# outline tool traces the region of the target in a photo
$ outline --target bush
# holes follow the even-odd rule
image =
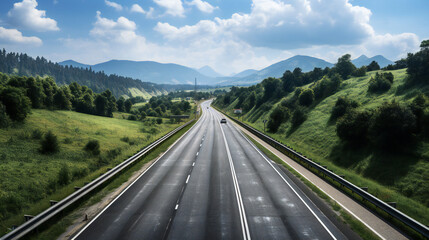
[[[90,153],[95,156],[100,154],[100,145],[98,140],[91,140],[85,145],[84,150]]]
[[[289,111],[287,108],[280,105],[276,107],[270,115],[270,118],[267,124],[268,131],[273,132],[277,132],[278,129],[281,124],[289,119],[290,115]]]
[[[311,88],[313,89],[315,97],[315,99],[322,99],[327,97],[335,93],[338,89],[341,84],[342,80],[340,75],[339,74],[335,74],[330,78],[326,76],[325,76],[320,80],[315,83]]]
[[[68,165],[64,164],[60,170],[58,174],[58,184],[62,186],[65,185],[67,185],[70,181],[70,176]]]
[[[352,110],[343,115],[345,117],[340,118],[337,123],[336,128],[337,136],[341,139],[350,143],[358,144],[362,144],[366,142],[369,125],[370,117],[371,119],[371,115],[368,111],[359,112]]]
[[[75,179],[79,179],[86,176],[88,173],[88,169],[86,168],[74,168],[72,171],[71,176],[72,174],[72,179],[75,180]]]
[[[129,115],[127,119],[129,120],[136,121],[137,119],[138,118],[134,115]]]
[[[43,135],[43,132],[41,130],[37,129],[36,129],[32,131],[32,138],[35,139],[41,139]]]
[[[157,124],[162,124],[163,123],[163,119],[161,118],[157,118],[156,121]]]
[[[335,105],[332,110],[331,115],[331,120],[335,120],[342,116],[346,114],[346,112],[350,110],[351,109],[358,107],[358,103],[356,101],[350,100],[346,97],[339,97],[337,100]]]
[[[416,118],[409,107],[400,105],[399,103],[393,102],[389,103],[385,103],[377,109],[371,121],[370,130],[371,140],[377,145],[386,149],[399,149],[412,143],[413,137],[416,130]]]
[[[365,76],[367,71],[367,67],[366,66],[362,66],[362,67],[356,69],[352,74],[352,76],[357,77],[361,77]]]
[[[314,93],[312,89],[304,89],[299,95],[299,104],[303,106],[309,106],[313,103],[314,99]]]
[[[302,108],[296,108],[296,109],[293,114],[291,121],[292,124],[292,128],[296,128],[300,126],[307,118],[306,114]]]
[[[393,74],[389,72],[390,73],[380,73],[382,74],[376,73],[375,78],[371,77],[369,84],[368,91],[374,93],[380,93],[385,92],[390,89],[393,82]]]
[[[41,145],[40,152],[44,154],[48,154],[58,152],[59,150],[59,143],[56,135],[55,135],[50,131],[48,131],[44,136],[42,140],[41,141]]]
[[[376,61],[372,61],[367,67],[367,71],[371,71],[380,70],[380,66],[379,65]]]

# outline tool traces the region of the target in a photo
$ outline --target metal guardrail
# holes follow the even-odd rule
[[[101,186],[122,171],[135,162],[141,157],[145,155],[179,131],[195,120],[191,120],[163,136],[123,162],[113,168],[78,190],[34,217],[3,236],[0,239],[3,240],[19,239],[34,230],[38,227],[51,219],[73,204],[86,197],[94,190]]]
[[[283,153],[295,160],[301,161],[306,164],[300,164],[305,167],[314,169],[338,183],[343,187],[348,189],[359,196],[365,201],[372,203],[376,207],[382,210],[390,216],[404,224],[408,227],[419,233],[426,238],[429,239],[429,228],[398,210],[389,205],[376,197],[365,191],[336,174],[322,166],[314,162],[296,151],[250,126],[230,116],[217,108],[216,108],[235,122],[261,139]]]

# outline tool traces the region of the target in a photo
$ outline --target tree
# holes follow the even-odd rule
[[[44,154],[48,154],[55,153],[59,151],[59,145],[58,141],[57,136],[52,133],[52,131],[48,131],[44,136],[42,140],[41,141],[41,145],[40,152]]]
[[[339,119],[336,125],[336,131],[339,138],[350,143],[357,144],[362,144],[366,143],[368,129],[371,116],[370,112],[364,111],[360,112],[353,110],[346,113],[343,117]]]
[[[300,126],[307,118],[305,111],[301,107],[297,107],[299,108],[296,108],[292,116],[291,122],[292,124],[292,128],[296,128]]]
[[[429,46],[429,40],[423,40],[421,43],[420,47],[423,48],[428,48]]]
[[[299,104],[303,106],[309,106],[313,103],[314,99],[314,93],[312,89],[306,88],[308,89],[303,90],[299,95]]]
[[[393,82],[393,74],[389,72],[390,73],[382,73],[380,74],[377,72],[374,79],[374,77],[371,77],[370,82],[369,80],[368,92],[376,93],[380,93],[385,92],[390,89]]]
[[[124,102],[125,104],[125,99],[122,97],[120,97],[116,103],[117,103],[117,108],[119,112],[123,112],[125,111],[125,107]]]
[[[25,90],[10,86],[6,86],[2,89],[0,89],[0,100],[6,108],[6,112],[11,120],[16,121],[23,121],[31,111],[31,102],[24,92]]]
[[[276,93],[280,88],[281,85],[280,80],[275,78],[270,77],[268,78],[263,80],[262,83],[262,84],[264,88],[264,93],[263,97],[265,101],[273,97],[276,97],[277,94]]]
[[[362,67],[356,69],[352,74],[352,76],[357,77],[361,77],[365,76],[367,71],[367,67],[366,66],[362,66]]]
[[[65,89],[60,89],[55,93],[54,98],[54,106],[59,109],[68,110],[72,109],[71,108],[71,103],[69,99],[71,99],[66,95],[65,91],[68,91]]]
[[[132,103],[130,99],[127,99],[124,103],[125,111],[128,113],[131,111]]]
[[[339,97],[337,100],[335,105],[332,110],[331,115],[331,120],[335,120],[343,116],[349,111],[353,109],[358,107],[358,103],[355,101],[351,100],[346,97]]]
[[[108,107],[108,101],[106,97],[100,94],[98,94],[95,99],[94,101],[95,107],[95,113],[100,116],[104,116],[106,115],[106,111]]]
[[[350,75],[354,72],[356,68],[352,62],[351,61],[351,56],[350,54],[346,54],[344,55],[338,59],[338,62],[336,63],[334,68],[337,73],[339,73],[342,78],[343,79],[347,79],[349,75]]]
[[[408,106],[403,106],[396,102],[386,102],[376,110],[371,121],[370,129],[371,140],[377,145],[384,148],[393,150],[394,149],[400,149],[412,143],[413,138],[416,131],[416,118]]]
[[[8,115],[7,114],[5,106],[4,106],[1,101],[0,104],[0,128],[4,128],[8,127],[10,123],[10,119]]]
[[[273,132],[277,132],[278,129],[281,124],[289,119],[290,115],[289,111],[286,107],[279,105],[274,109],[270,115],[269,121],[268,121],[267,125],[268,131]]]
[[[376,61],[372,61],[367,67],[367,71],[371,71],[380,70],[380,66],[379,65]]]

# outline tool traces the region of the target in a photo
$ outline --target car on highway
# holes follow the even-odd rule
[[[226,119],[224,118],[222,118],[220,122],[221,123],[227,123]]]

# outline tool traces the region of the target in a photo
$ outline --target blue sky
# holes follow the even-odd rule
[[[71,59],[84,63],[93,64],[112,59],[147,60],[162,62],[172,62],[197,68],[207,65],[224,74],[229,74],[251,68],[259,69],[297,54],[314,56],[333,62],[343,54],[350,53],[354,59],[362,54],[370,56],[381,54],[393,60],[397,60],[408,52],[416,51],[421,40],[429,38],[429,29],[426,25],[429,21],[429,1],[425,0],[280,0],[205,0],[19,0],[1,0],[0,5],[0,47],[10,51],[25,52],[32,56],[43,56],[54,61],[61,61]]]

